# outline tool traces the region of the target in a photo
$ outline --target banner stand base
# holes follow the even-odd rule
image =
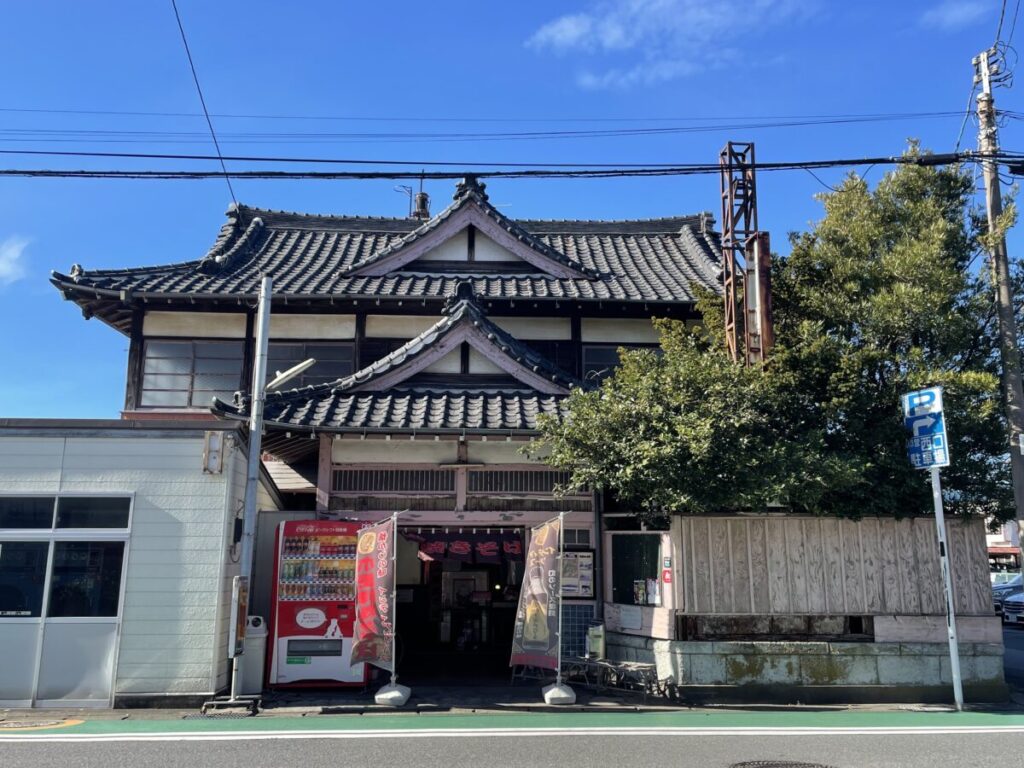
[[[543,688],[542,690],[545,703],[549,705],[570,705],[576,703],[576,694],[570,686],[563,684],[553,683]]]
[[[406,686],[398,684],[388,684],[379,689],[375,696],[375,704],[396,707],[400,707],[405,705],[409,699],[411,694],[411,689]]]

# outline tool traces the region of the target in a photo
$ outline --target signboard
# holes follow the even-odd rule
[[[247,577],[235,576],[232,583],[232,596],[231,615],[233,619],[229,629],[229,657],[233,658],[243,654],[244,642],[247,623],[249,581]]]
[[[594,598],[594,550],[588,551],[567,551],[562,554],[562,596],[569,598]]]
[[[385,670],[393,672],[394,605],[393,600],[395,581],[393,558],[395,526],[393,518],[358,532],[355,573],[356,585],[356,596],[354,638],[351,654],[351,663],[367,662]]]
[[[556,518],[534,529],[526,555],[524,578],[516,616],[510,665],[522,665],[557,670],[559,654],[559,597],[561,582],[558,560],[560,545],[560,520]]]
[[[908,442],[908,456],[914,468],[923,469],[948,466],[950,462],[949,447],[944,417],[941,387],[932,387],[902,395],[905,428],[911,433]]]
[[[465,563],[484,564],[499,564],[507,560],[518,561],[523,560],[523,548],[520,530],[488,529],[479,529],[450,531],[446,529],[430,529],[413,532],[406,530],[401,533],[408,540],[418,542],[420,559],[425,561],[440,560],[457,560]]]

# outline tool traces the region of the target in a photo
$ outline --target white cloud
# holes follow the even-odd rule
[[[732,55],[739,34],[807,15],[815,0],[719,0],[713,3],[706,0],[602,0],[589,11],[562,15],[542,25],[525,43],[529,48],[559,54],[581,54],[594,60],[578,74],[577,81],[582,87],[590,89],[620,88],[659,83],[686,77],[711,68],[724,56]],[[615,60],[603,66],[598,60],[606,57]]]
[[[23,259],[25,250],[29,242],[26,238],[12,236],[0,242],[0,286],[5,286],[23,278],[27,272]]]
[[[921,23],[926,26],[947,30],[953,30],[979,21],[987,16],[993,4],[979,0],[945,0],[921,15]]]

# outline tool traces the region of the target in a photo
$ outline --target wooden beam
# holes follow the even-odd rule
[[[141,403],[142,378],[143,372],[144,342],[143,333],[144,311],[138,307],[134,307],[132,311],[129,336],[130,342],[127,366],[125,401],[124,411],[132,411],[139,407]]]
[[[319,447],[316,498],[316,510],[319,512],[328,510],[333,481],[332,464],[332,436],[321,434],[319,438]]]

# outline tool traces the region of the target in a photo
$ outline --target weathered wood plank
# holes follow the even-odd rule
[[[858,523],[850,520],[841,520],[839,526],[841,534],[841,545],[845,596],[846,600],[847,612],[851,614],[864,613],[866,609],[860,543],[860,529]]]
[[[895,520],[898,579],[900,586],[902,605],[902,612],[906,614],[921,614],[921,599],[919,585],[919,560],[921,555],[917,548],[912,520]]]
[[[835,615],[847,614],[843,576],[843,567],[841,545],[840,520],[823,518],[819,522],[822,540],[823,558],[824,567],[826,612]]]
[[[769,573],[767,552],[766,519],[753,519],[748,521],[747,529],[749,542],[751,578],[751,587],[754,613],[764,613],[770,611],[769,582]]]
[[[867,612],[872,614],[883,613],[883,597],[881,567],[881,551],[879,522],[878,518],[864,518],[860,523],[860,534],[862,553],[862,569]]]
[[[806,549],[804,541],[802,521],[798,519],[784,520],[783,527],[786,542],[787,566],[790,588],[790,613],[808,613],[806,559]]]
[[[766,551],[768,567],[769,593],[769,611],[774,614],[781,613],[789,613],[792,609],[791,596],[791,588],[788,571],[788,561],[784,520],[771,519],[765,521],[766,531]]]
[[[732,520],[728,523],[730,532],[733,555],[733,587],[734,609],[737,613],[752,613],[756,609],[753,601],[751,585],[750,558],[748,536],[748,520]]]
[[[693,602],[691,595],[692,577],[690,539],[690,519],[685,517],[678,518],[679,542],[674,571],[678,583],[677,587],[680,598],[680,603],[676,608],[685,613],[692,613]]]
[[[807,582],[807,609],[809,613],[820,614],[827,614],[825,592],[825,583],[826,579],[820,519],[806,519],[802,521],[805,550]]]
[[[710,557],[713,573],[711,588],[714,600],[714,609],[716,613],[734,613],[732,591],[732,583],[731,564],[732,554],[729,549],[727,520],[720,518],[710,518],[707,522],[711,553]]]
[[[879,530],[880,558],[878,565],[881,585],[882,611],[888,613],[902,613],[902,600],[903,584],[900,578],[899,569],[899,555],[897,547],[897,528],[895,519],[889,518],[883,518],[878,521]]]
[[[969,554],[972,567],[971,589],[971,611],[980,615],[990,615],[992,607],[991,587],[984,520],[972,519],[968,524]]]
[[[968,553],[969,543],[966,529],[962,522],[957,520],[952,520],[947,523],[947,538],[949,545],[949,561],[954,599],[955,612],[966,614],[971,612],[971,565]]]
[[[921,611],[927,615],[943,614],[945,610],[937,541],[934,518],[915,518],[913,522],[918,555],[918,589],[921,596]]]
[[[711,577],[711,567],[709,555],[708,525],[706,519],[694,519],[692,530],[692,537],[694,572],[694,605],[697,613],[714,613],[714,608],[710,577]]]

